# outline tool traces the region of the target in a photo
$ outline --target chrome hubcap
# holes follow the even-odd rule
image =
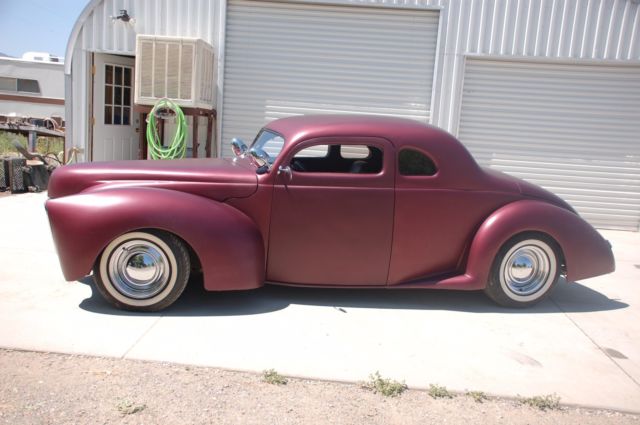
[[[169,260],[160,247],[150,241],[142,240],[131,240],[125,242],[115,249],[109,260],[108,273],[111,281],[118,292],[128,297],[136,299],[146,299],[155,296],[165,288],[169,280],[170,272]]]
[[[514,293],[518,295],[529,295],[534,293],[543,287],[550,277],[551,271],[551,261],[544,249],[534,245],[527,245],[517,249],[505,260],[503,274],[504,281],[509,289]]]

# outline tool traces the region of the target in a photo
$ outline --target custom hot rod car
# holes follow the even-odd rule
[[[182,293],[193,270],[202,271],[205,289],[213,291],[254,289],[266,283],[289,285],[338,287],[483,290],[499,304],[518,307],[534,304],[547,295],[563,273],[569,282],[614,271],[615,265],[610,245],[562,199],[533,184],[479,166],[460,142],[443,130],[405,119],[358,116],[304,116],[275,120],[259,131],[250,149],[241,140],[233,140],[234,159],[192,159],[157,161],[97,162],[61,167],[52,174],[46,207],[65,278],[74,281],[92,272],[98,289],[107,301],[119,308],[146,311],[160,310],[172,304]]]

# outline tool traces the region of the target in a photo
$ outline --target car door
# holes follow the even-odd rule
[[[267,280],[291,284],[351,286],[362,285],[386,285],[392,241],[394,202],[394,148],[386,139],[344,137],[312,139],[301,143],[287,153],[278,164],[282,169],[275,178],[268,253]]]

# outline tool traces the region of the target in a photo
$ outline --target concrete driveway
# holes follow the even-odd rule
[[[267,287],[254,291],[230,293],[205,293],[195,281],[176,304],[162,314],[135,314],[111,309],[96,293],[90,278],[67,284],[61,275],[43,207],[46,194],[26,194],[0,198],[0,347],[174,362],[253,371],[273,368],[286,375],[360,382],[377,370],[384,376],[406,381],[410,387],[423,388],[434,382],[455,391],[478,390],[501,396],[558,394],[565,403],[640,412],[640,233],[603,231],[614,245],[618,271],[614,274],[577,283],[561,283],[548,300],[529,310],[510,310],[495,306],[481,293],[432,291],[338,290]]]

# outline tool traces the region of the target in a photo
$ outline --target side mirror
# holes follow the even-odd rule
[[[252,162],[257,166],[259,170],[264,170],[264,172],[268,171],[270,163],[269,159],[270,159],[269,155],[261,148],[251,148],[249,151],[251,158]]]
[[[232,150],[235,156],[240,158],[244,158],[246,154],[249,149],[246,144],[242,140],[237,138],[233,138],[231,142]]]

